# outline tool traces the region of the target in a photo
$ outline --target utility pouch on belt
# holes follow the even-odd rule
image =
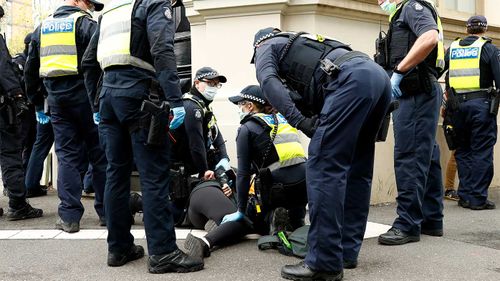
[[[491,93],[490,104],[490,108],[489,113],[494,115],[497,116],[499,108],[500,100],[499,91],[498,89],[494,90],[492,88]]]
[[[428,94],[432,92],[432,86],[433,79],[429,72],[422,67],[417,67],[419,68],[412,71],[405,76],[401,82],[400,86],[401,92],[402,90],[404,96],[411,96],[423,93],[427,93]]]
[[[169,121],[170,106],[167,101],[157,102],[148,100],[144,100],[141,106],[141,111],[148,113],[151,117],[150,119],[149,130],[147,140],[147,145],[162,145],[166,144]]]
[[[399,105],[399,100],[395,100],[391,102],[387,112],[379,129],[377,133],[376,141],[379,142],[385,142],[388,134],[390,122],[391,113],[397,109],[398,109]]]
[[[181,166],[176,169],[171,168],[170,171],[170,197],[172,201],[180,201],[184,200],[188,198],[191,192],[187,182],[187,177],[185,174],[184,168],[185,167]]]
[[[17,115],[16,111],[15,106],[11,99],[4,95],[0,97],[1,114],[4,116],[7,125],[11,126],[17,124]]]
[[[454,89],[455,88],[448,88],[447,91],[446,112],[443,121],[443,125],[442,125],[445,138],[448,146],[450,150],[455,150],[458,145],[458,140],[456,131],[454,125],[454,115],[459,108],[460,102]]]
[[[374,56],[374,61],[382,67],[387,68],[389,64],[388,63],[389,54],[388,53],[388,45],[387,34],[383,31],[379,31],[379,36],[376,40],[375,45],[376,43],[376,52]]]

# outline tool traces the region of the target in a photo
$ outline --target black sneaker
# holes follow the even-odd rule
[[[286,279],[293,280],[304,280],[302,281],[311,280],[320,280],[335,281],[339,281],[343,279],[343,271],[333,272],[323,272],[315,271],[311,269],[302,261],[295,265],[285,265],[281,270],[281,276]]]
[[[346,269],[354,269],[356,268],[358,264],[356,260],[353,261],[349,260],[343,260],[343,268]]]
[[[378,242],[383,245],[402,245],[411,242],[416,242],[420,241],[420,236],[418,235],[411,235],[397,228],[393,227],[390,229],[385,233],[380,235],[378,239]]]
[[[198,271],[203,269],[204,265],[203,260],[199,259],[200,258],[191,257],[179,249],[178,249],[170,253],[162,255],[150,255],[148,263],[148,269],[150,273],[158,274],[161,273],[173,272],[182,273]]]
[[[470,205],[470,209],[473,210],[491,210],[496,208],[496,206],[494,202],[487,200],[486,201],[484,204],[476,206],[472,205]]]
[[[208,245],[201,239],[189,233],[186,238],[184,245],[186,249],[189,256],[198,258],[203,260],[203,258],[211,256],[210,255],[210,250]]]
[[[455,201],[459,201],[460,199],[460,198],[456,190],[452,189],[448,189],[450,190],[446,190],[444,194],[444,198],[450,200]]]
[[[80,229],[80,227],[79,222],[71,222],[71,223],[63,221],[61,218],[58,218],[57,222],[56,220],[55,228],[63,231],[69,233],[74,233],[79,231]]]
[[[15,209],[9,208],[7,214],[6,212],[6,216],[7,220],[12,221],[28,219],[42,217],[43,213],[43,210],[35,208],[32,207],[29,203],[25,203],[24,207],[23,207],[19,209]]]
[[[42,188],[42,186],[37,186],[39,187],[27,189],[26,192],[26,198],[40,197],[43,196],[47,195],[47,189]]]
[[[469,201],[463,200],[464,199],[459,199],[458,204],[457,202],[458,206],[465,208],[470,208],[470,204]]]
[[[108,255],[107,262],[108,266],[115,267],[122,266],[131,261],[133,261],[139,259],[143,257],[145,252],[143,247],[139,245],[134,244],[126,254],[120,254],[109,252],[108,251]]]

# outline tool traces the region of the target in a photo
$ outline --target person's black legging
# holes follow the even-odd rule
[[[202,229],[208,220],[213,220],[218,226],[217,228],[207,234],[205,237],[212,247],[230,244],[237,242],[250,231],[249,226],[245,221],[227,222],[221,225],[221,221],[225,215],[233,213],[237,211],[237,208],[229,198],[225,196],[221,189],[215,186],[208,186],[193,191],[191,195],[188,211],[188,216],[189,220],[195,228]]]

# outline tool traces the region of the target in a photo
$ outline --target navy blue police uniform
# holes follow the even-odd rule
[[[25,197],[24,174],[22,163],[22,144],[19,140],[21,136],[21,127],[19,115],[20,109],[17,105],[25,98],[20,83],[19,79],[14,70],[12,59],[2,35],[0,33],[0,137],[0,163],[2,171],[2,180],[9,199],[9,208],[7,214],[7,220],[15,220],[42,216],[42,210],[33,208],[26,202]],[[0,18],[3,17],[3,9],[0,5]],[[3,209],[0,208],[0,214],[3,214]]]
[[[435,47],[423,62],[406,74],[400,86],[403,94],[399,99],[399,109],[393,113],[393,121],[395,142],[394,155],[394,162],[396,182],[398,193],[397,200],[397,212],[398,216],[393,223],[393,227],[388,233],[382,234],[379,238],[380,244],[402,244],[420,240],[421,228],[423,233],[442,233],[443,188],[439,147],[435,140],[436,134],[440,102],[442,97],[442,90],[437,80],[439,70],[436,66],[438,47]],[[387,67],[389,75],[405,57],[419,36],[430,30],[438,30],[437,17],[432,7],[426,5],[424,1],[411,0],[402,3],[400,9],[393,17],[390,25],[389,58],[389,63]]]
[[[453,114],[454,126],[458,139],[455,155],[457,163],[460,182],[458,192],[460,198],[459,205],[474,209],[495,208],[494,203],[488,200],[488,189],[493,177],[493,151],[497,138],[497,120],[496,115],[490,113],[490,107],[491,99],[487,92],[490,88],[494,90],[494,85],[500,85],[500,53],[497,47],[491,43],[491,40],[486,38],[487,42],[481,47],[479,70],[479,85],[481,90],[457,93],[460,103],[458,110]],[[470,35],[458,41],[460,46],[470,46],[481,37]],[[448,67],[450,56],[449,48],[445,58]],[[486,95],[478,95],[475,99],[470,96],[482,91]],[[447,87],[450,86],[447,78]]]
[[[358,257],[367,221],[372,177],[376,134],[389,107],[391,86],[389,78],[383,69],[362,53],[350,52],[350,48],[336,40],[325,40],[322,36],[302,35],[284,33],[284,36],[273,35],[268,28],[267,35],[264,29],[256,34],[256,43],[255,62],[257,78],[267,99],[279,112],[283,114],[290,124],[306,133],[311,139],[307,164],[307,188],[311,225],[308,237],[309,250],[304,263],[296,266],[287,266],[282,269],[282,276],[297,280],[308,280],[321,277],[342,280],[343,261],[356,262]],[[328,75],[321,69],[319,61],[324,58],[332,62],[338,60],[339,67]],[[292,36],[298,38],[290,44]],[[284,85],[282,78],[286,80]]]
[[[54,18],[67,18],[76,13],[82,13],[88,15],[78,18],[74,27],[76,31],[76,46],[78,66],[78,74],[58,77],[47,77],[42,79],[40,75],[41,57],[41,26],[37,27],[32,36],[28,59],[26,64],[25,73],[26,88],[31,102],[35,105],[36,111],[42,111],[44,107],[44,98],[43,91],[38,90],[42,82],[48,94],[47,101],[50,108],[51,118],[55,141],[55,150],[58,157],[58,172],[57,187],[58,195],[61,201],[58,208],[58,213],[61,220],[56,223],[56,227],[68,230],[66,226],[79,225],[84,209],[81,200],[82,189],[81,185],[80,168],[84,160],[84,148],[87,152],[87,156],[93,167],[93,180],[95,192],[95,200],[94,207],[101,221],[104,219],[105,213],[103,203],[104,186],[106,179],[106,158],[99,144],[98,129],[92,118],[92,111],[86,91],[80,62],[93,34],[96,29],[97,25],[90,15],[78,7],[70,6],[61,6],[53,14]],[[72,231],[78,230],[78,227]]]
[[[133,221],[129,208],[130,188],[130,176],[134,162],[139,172],[142,194],[144,220],[149,256],[149,273],[162,273],[172,271],[185,272],[203,269],[203,262],[189,257],[177,248],[172,214],[169,207],[169,185],[170,143],[166,140],[162,144],[147,145],[151,114],[141,110],[142,101],[147,100],[154,80],[159,82],[159,88],[153,87],[158,99],[168,101],[171,108],[182,107],[182,102],[173,49],[174,28],[170,1],[160,0],[139,0],[137,1],[112,1],[99,20],[99,27],[96,31],[84,57],[83,64],[89,98],[95,101],[98,94],[99,108],[93,107],[94,112],[99,111],[101,119],[99,126],[101,140],[108,160],[105,200],[108,235],[108,266],[120,266],[131,260],[143,257],[144,251],[141,246],[133,245],[134,238],[130,232]],[[105,52],[114,46],[106,45],[109,33],[102,26],[108,16],[108,22],[122,19],[121,7],[132,14],[129,18],[130,30],[118,30],[131,39],[127,57],[141,64],[127,64],[106,66],[104,61],[98,61],[100,51]],[[102,88],[99,93],[95,82],[102,73],[101,66],[104,70]],[[118,18],[113,18],[113,12],[118,12]]]

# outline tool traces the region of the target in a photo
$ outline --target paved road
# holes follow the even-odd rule
[[[282,280],[279,275],[279,268],[284,264],[299,262],[296,258],[283,256],[273,251],[262,252],[257,249],[253,240],[247,240],[240,244],[213,252],[211,257],[206,259],[205,271],[188,274],[172,274],[154,275],[147,273],[146,257],[120,268],[110,268],[106,266],[106,241],[102,239],[92,240],[0,240],[0,280],[186,280],[214,281],[231,280]],[[359,268],[352,270],[346,270],[344,280],[485,280],[500,281],[500,209],[487,211],[470,211],[458,207],[455,202],[445,201],[445,236],[441,238],[422,236],[421,242],[392,247],[378,245],[375,238],[365,240],[359,260]],[[53,193],[46,197],[32,199],[30,203],[44,209],[45,215],[43,219],[19,222],[7,222],[4,218],[0,218],[0,229],[53,229],[58,199]],[[395,205],[372,206],[369,221],[378,223],[391,224],[395,216]],[[82,223],[82,229],[99,229],[91,200],[84,200],[87,210]],[[491,191],[491,198],[500,204],[500,190]],[[7,199],[2,196],[0,206],[6,207]],[[140,239],[135,241],[145,247],[145,240]],[[133,228],[142,228],[140,223]],[[183,241],[179,239],[179,244],[182,248]]]

